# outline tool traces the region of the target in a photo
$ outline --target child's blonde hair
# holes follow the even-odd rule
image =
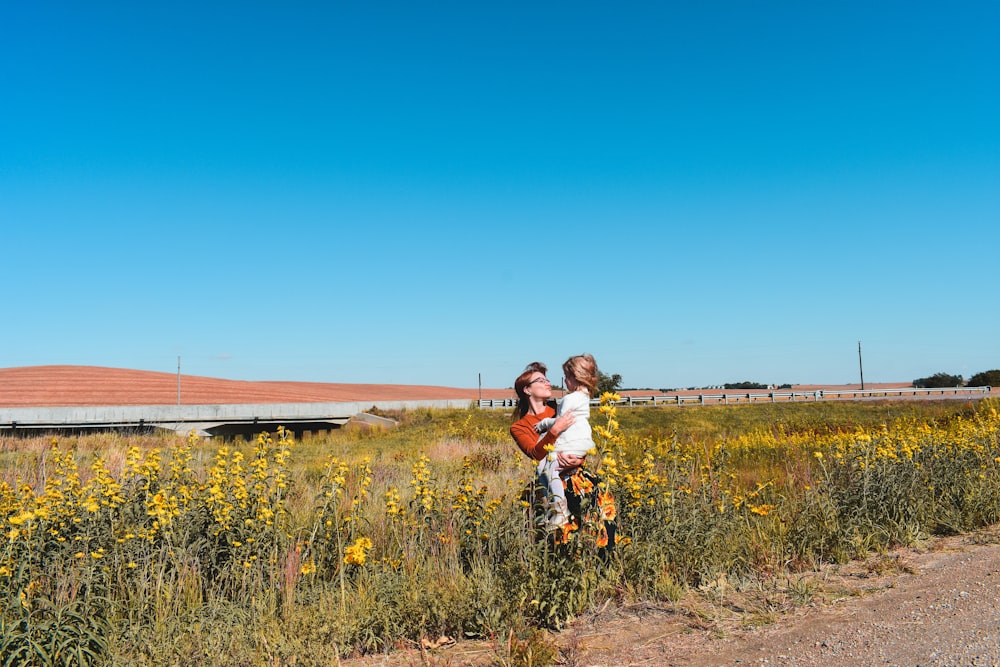
[[[594,396],[597,390],[598,382],[598,370],[597,365],[592,355],[588,354],[584,354],[571,357],[563,364],[562,368],[564,373],[567,377],[571,377],[580,385],[585,388],[590,396]]]

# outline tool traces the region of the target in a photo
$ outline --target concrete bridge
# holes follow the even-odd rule
[[[264,431],[272,432],[282,425],[299,437],[305,432],[318,432],[339,428],[350,421],[366,424],[388,425],[392,422],[365,411],[376,407],[378,412],[434,408],[467,408],[475,402],[467,399],[388,401],[196,405],[34,407],[0,408],[0,435],[34,435],[57,432],[122,431],[149,431],[164,429],[186,435],[193,430],[202,437],[221,436],[252,436]]]

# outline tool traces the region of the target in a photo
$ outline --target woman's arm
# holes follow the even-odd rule
[[[559,435],[575,422],[575,418],[571,413],[558,417],[545,435],[540,438],[534,426],[536,420],[523,418],[511,425],[510,433],[521,450],[528,456],[537,461],[545,457],[548,452],[545,447],[550,444],[554,444]]]
[[[532,424],[523,419],[512,424],[510,428],[510,433],[521,450],[529,457],[537,461],[543,459],[547,452],[544,445],[556,440],[548,433],[540,439]]]

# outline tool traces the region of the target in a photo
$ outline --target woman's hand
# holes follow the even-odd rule
[[[562,470],[568,470],[577,468],[584,464],[586,456],[579,456],[563,452],[557,452],[557,462]]]
[[[549,429],[549,433],[553,434],[556,438],[559,436],[565,431],[575,422],[575,415],[570,412],[557,418]]]

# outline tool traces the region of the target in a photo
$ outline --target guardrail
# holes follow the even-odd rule
[[[635,395],[622,396],[616,405],[625,407],[644,406],[722,405],[768,402],[772,403],[783,402],[834,400],[857,400],[887,398],[977,395],[988,395],[993,387],[980,387],[928,388],[897,388],[864,390],[856,389],[826,389],[802,392],[788,391],[771,391],[764,393],[741,392],[733,393],[654,395],[645,396]],[[480,408],[513,408],[518,403],[516,398],[506,399],[481,399],[477,402]],[[591,399],[591,405],[596,406],[600,404],[600,399]]]

